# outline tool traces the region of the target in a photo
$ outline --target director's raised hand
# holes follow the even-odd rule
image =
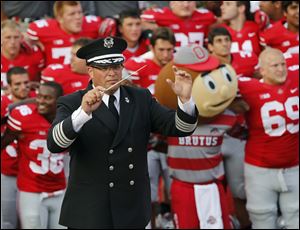
[[[183,70],[179,70],[176,66],[174,66],[172,67],[175,75],[175,82],[169,79],[166,79],[166,81],[170,86],[174,92],[180,99],[182,103],[184,103],[190,100],[192,92],[192,83],[193,83],[191,74]]]

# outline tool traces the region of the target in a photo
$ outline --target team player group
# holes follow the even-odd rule
[[[155,83],[161,70],[170,62],[188,62],[184,54],[193,53],[193,45],[206,48],[208,55],[218,61],[219,65],[230,64],[238,75],[238,90],[237,99],[248,105],[237,111],[229,108],[206,123],[199,123],[192,136],[181,138],[173,137],[169,138],[153,133],[148,144],[148,161],[151,189],[152,215],[148,228],[165,228],[157,219],[161,201],[168,202],[172,219],[168,222],[171,228],[208,228],[212,226],[219,228],[299,228],[299,48],[299,3],[295,1],[260,1],[259,5],[252,9],[249,1],[221,1],[212,6],[207,2],[200,5],[194,1],[170,1],[167,6],[159,8],[155,6],[139,9],[127,9],[109,17],[84,14],[80,1],[56,1],[53,7],[53,18],[41,18],[28,24],[24,33],[24,23],[11,19],[1,21],[1,229],[20,228],[65,228],[57,223],[68,178],[68,153],[51,153],[47,148],[47,134],[56,113],[56,100],[63,95],[67,95],[86,88],[90,80],[85,61],[76,56],[77,50],[96,39],[111,36],[121,37],[129,44],[123,54],[125,58],[123,76],[133,74],[127,84],[148,89],[155,98]],[[203,209],[194,195],[197,185],[208,185],[215,184],[220,198],[219,205],[222,212],[221,225],[215,225],[219,220],[217,215],[205,217],[199,214]],[[235,127],[239,127],[239,133],[234,132]],[[141,71],[135,71],[146,65]]]

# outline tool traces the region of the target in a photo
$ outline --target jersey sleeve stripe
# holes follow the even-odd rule
[[[34,31],[28,28],[27,31],[28,34],[35,36],[37,35],[37,32]]]
[[[10,116],[7,118],[12,121],[11,122],[15,123],[16,125],[21,126],[21,122],[15,119]]]
[[[33,40],[39,40],[39,38],[38,37],[27,34],[30,39]]]
[[[141,18],[147,20],[151,20],[152,19],[153,20],[154,19],[154,15],[147,14],[143,14],[142,13]]]
[[[45,63],[44,65],[44,62],[40,62],[42,63],[38,64],[38,68],[40,68],[44,67]]]
[[[41,79],[47,81],[54,81],[54,78],[52,77],[45,76],[41,76]]]
[[[21,131],[21,127],[19,127],[15,125],[9,120],[7,122],[9,126],[16,130]]]

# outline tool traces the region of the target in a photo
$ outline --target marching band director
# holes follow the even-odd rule
[[[178,110],[174,111],[162,106],[153,98],[149,90],[118,84],[121,79],[124,59],[122,53],[127,47],[126,41],[116,37],[107,37],[95,41],[79,49],[76,55],[81,58],[86,60],[91,81],[86,90],[78,91],[72,94],[64,96],[59,99],[56,117],[49,132],[47,142],[49,150],[54,153],[69,151],[71,155],[69,180],[67,189],[62,206],[59,223],[70,228],[86,229],[99,228],[144,228],[150,220],[151,210],[150,187],[147,162],[147,146],[150,132],[156,132],[168,136],[187,136],[192,134],[197,124],[198,113],[194,103],[191,98],[192,82],[191,76],[187,73],[174,67],[175,81],[167,80],[170,86],[178,97]]]

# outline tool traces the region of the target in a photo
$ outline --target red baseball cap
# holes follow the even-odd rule
[[[193,44],[191,45],[185,46],[178,48],[175,54],[174,55],[174,64],[177,66],[181,67],[185,67],[192,70],[199,71],[207,71],[215,69],[220,65],[220,63],[218,59],[210,55],[209,54],[207,50],[203,47],[197,44]]]

